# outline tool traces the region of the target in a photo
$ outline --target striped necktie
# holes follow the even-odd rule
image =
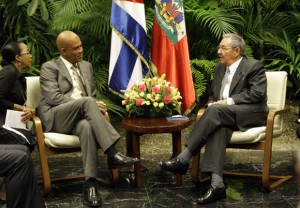
[[[228,78],[230,74],[230,72],[229,67],[226,67],[226,71],[224,76],[222,82],[220,93],[220,100],[224,99],[223,96],[225,86],[228,82]]]
[[[79,75],[78,71],[78,67],[75,65],[74,65],[71,67],[73,76],[75,80],[79,86],[81,93],[82,91],[83,96],[87,96],[87,94],[86,89],[81,76]]]

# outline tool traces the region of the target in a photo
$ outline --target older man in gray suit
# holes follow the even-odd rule
[[[57,38],[57,45],[61,56],[43,64],[40,73],[40,79],[42,96],[40,104],[38,108],[38,114],[42,120],[45,131],[51,131],[60,133],[77,135],[80,139],[86,181],[84,188],[84,197],[87,205],[96,207],[101,206],[102,202],[96,180],[97,174],[98,152],[98,146],[107,154],[107,162],[109,168],[119,168],[134,164],[138,159],[125,156],[118,152],[114,145],[119,140],[120,136],[102,114],[106,112],[106,108],[104,103],[96,100],[96,92],[95,83],[93,77],[93,69],[91,63],[83,60],[83,49],[81,41],[77,34],[71,31],[62,31]]]
[[[177,157],[172,160],[160,163],[161,169],[175,173],[186,174],[190,159],[206,144],[204,159],[201,170],[204,172],[210,173],[212,178],[211,185],[204,195],[197,199],[197,203],[202,204],[207,204],[222,199],[226,197],[225,188],[222,177],[225,159],[226,147],[232,135],[233,131],[239,129],[244,131],[252,127],[266,125],[266,120],[268,111],[266,91],[267,87],[267,81],[264,68],[261,62],[246,57],[245,52],[245,44],[243,38],[234,34],[225,34],[218,48],[218,55],[221,61],[216,67],[210,95],[206,111],[196,124],[190,134],[186,139],[187,148]]]

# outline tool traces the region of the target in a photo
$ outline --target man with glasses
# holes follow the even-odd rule
[[[244,39],[236,34],[225,34],[219,45],[217,53],[219,57],[220,61],[215,70],[206,111],[196,124],[186,139],[186,144],[187,148],[177,157],[169,161],[164,162],[160,162],[161,169],[169,172],[181,174],[186,174],[189,166],[189,162],[193,155],[197,154],[201,148],[205,145],[205,153],[202,166],[201,171],[211,175],[211,185],[204,195],[197,199],[197,204],[205,204],[226,198],[226,189],[223,182],[223,171],[226,151],[226,147],[232,135],[233,131],[238,130],[245,131],[250,128],[260,126],[265,126],[268,112],[266,91],[267,87],[267,81],[264,67],[262,63],[254,59],[251,59],[246,56]]]
[[[83,60],[83,49],[81,41],[78,35],[71,31],[62,31],[57,38],[57,45],[60,52],[60,57],[47,62],[43,64],[40,73],[41,93],[42,95],[41,102],[38,108],[38,114],[42,120],[45,131],[51,131],[59,133],[77,135],[80,139],[85,177],[85,182],[83,195],[87,206],[100,207],[102,203],[99,190],[96,179],[97,175],[98,150],[99,146],[107,156],[107,160],[108,168],[120,168],[131,165],[139,161],[137,158],[132,158],[121,154],[115,147],[116,142],[120,139],[120,135],[103,116],[107,110],[104,103],[96,100],[96,92],[95,83],[93,77],[93,69],[91,63]]]

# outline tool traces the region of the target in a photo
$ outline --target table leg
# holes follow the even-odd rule
[[[178,156],[181,152],[181,131],[177,132],[172,133],[172,143],[173,145],[172,144],[173,150],[173,157],[174,157]],[[176,186],[182,186],[182,175],[180,174],[176,174]]]
[[[127,156],[132,157],[133,153],[133,144],[132,140],[133,136],[133,133],[129,131],[126,131],[126,146]]]
[[[140,146],[139,135],[135,133],[132,133],[133,150],[133,157],[136,157],[140,159]],[[134,172],[136,183],[136,187],[140,188],[142,183],[141,174],[141,161],[140,161],[134,164]]]

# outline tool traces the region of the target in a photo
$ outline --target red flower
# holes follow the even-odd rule
[[[126,97],[125,100],[125,104],[127,105],[129,101],[129,97]]]
[[[141,106],[143,102],[143,99],[142,98],[138,98],[137,100],[136,98],[136,106]]]
[[[166,98],[165,96],[163,100],[165,104],[169,104],[171,102],[171,98],[168,96],[166,96]]]
[[[152,87],[152,92],[159,93],[160,92],[160,88],[155,86],[156,87]]]
[[[138,86],[138,90],[140,91],[144,91],[146,89],[146,85],[144,84],[142,84]]]
[[[172,91],[172,87],[167,87],[166,89],[166,93],[169,93],[169,95]]]

